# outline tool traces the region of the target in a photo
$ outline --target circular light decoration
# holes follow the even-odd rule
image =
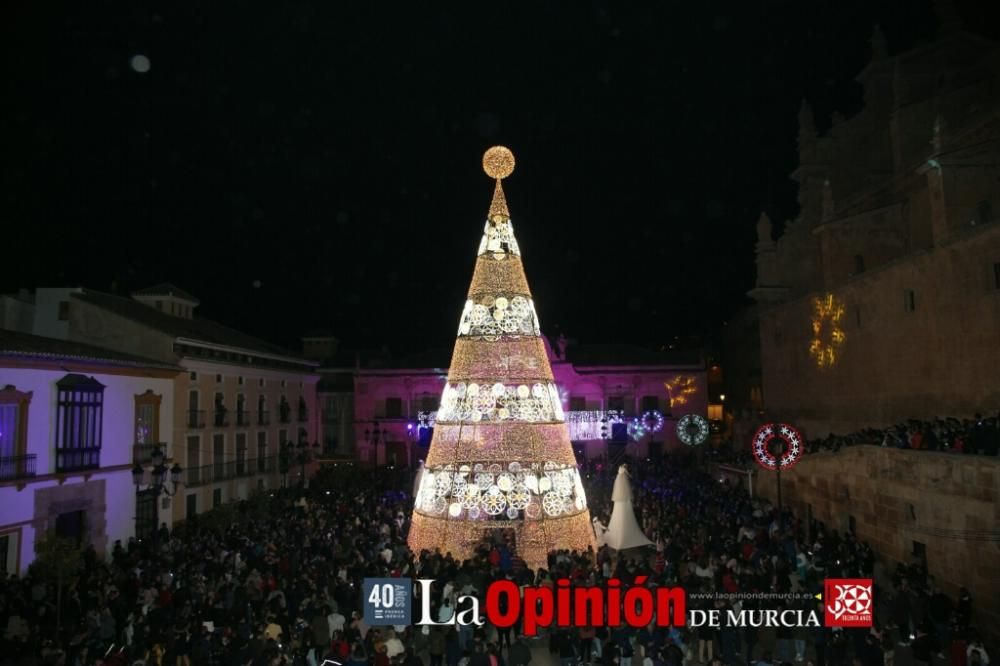
[[[779,468],[789,468],[797,463],[801,457],[803,449],[801,434],[793,427],[786,424],[777,424],[769,423],[760,427],[754,435],[753,444],[753,454],[759,464],[766,469],[773,471]]]
[[[558,493],[550,492],[543,496],[542,506],[546,514],[553,517],[560,515],[563,512],[565,505],[564,499]]]
[[[646,432],[653,433],[660,432],[662,429],[665,421],[662,413],[658,410],[648,410],[641,416],[641,423]]]
[[[506,512],[509,519],[513,520],[517,519],[519,513],[517,509],[512,507],[508,507]]]
[[[484,170],[489,177],[496,179],[502,179],[507,177],[513,172],[515,164],[515,160],[511,151],[506,146],[494,146],[487,150],[483,157],[483,166]]]
[[[507,499],[497,486],[491,486],[487,492],[482,496],[481,503],[482,509],[488,514],[492,516],[498,515],[506,509],[507,505]]]
[[[686,414],[677,423],[676,430],[679,440],[683,443],[690,446],[699,445],[705,442],[709,435],[709,422],[703,417],[696,414]]]
[[[508,494],[508,505],[515,510],[519,510],[523,509],[529,505],[531,501],[531,495],[529,489],[523,484],[517,484]]]
[[[844,342],[846,337],[840,323],[844,313],[844,305],[832,294],[828,293],[823,298],[817,297],[813,298],[812,335],[808,351],[819,369],[826,369],[832,367],[837,361],[839,349]]]
[[[646,431],[641,421],[638,417],[634,417],[628,422],[627,429],[629,435],[636,441],[640,440],[646,435]]]

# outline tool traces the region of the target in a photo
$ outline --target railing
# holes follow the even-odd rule
[[[56,472],[67,472],[94,469],[100,467],[100,447],[86,447],[88,448],[56,449]]]
[[[263,458],[238,459],[185,469],[183,473],[183,481],[186,486],[193,487],[245,477],[275,472],[277,468],[276,456]]]
[[[250,426],[250,411],[237,411],[236,416],[237,426]]]
[[[160,450],[166,458],[167,443],[138,443],[133,445],[133,463],[148,464],[152,462],[152,455],[156,450]]]
[[[205,428],[205,410],[188,410],[188,428]]]
[[[270,424],[270,412],[267,410],[262,410],[257,412],[257,421],[258,425],[265,426]]]
[[[36,474],[36,454],[23,455],[6,457],[0,457],[0,481],[6,481],[34,477]]]
[[[216,427],[226,427],[229,425],[228,416],[228,411],[216,409],[214,412],[213,425]]]

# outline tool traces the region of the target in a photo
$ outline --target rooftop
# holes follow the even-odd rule
[[[134,296],[170,296],[192,302],[196,305],[201,302],[194,295],[168,282],[165,282],[155,285],[137,290],[131,293]]]
[[[300,354],[291,351],[213,321],[199,317],[190,319],[177,317],[157,310],[135,300],[92,290],[86,288],[82,293],[73,293],[73,298],[96,306],[145,326],[152,328],[177,338],[186,338],[200,342],[236,348],[292,358],[300,358]]]
[[[165,369],[181,371],[181,367],[146,358],[81,343],[23,333],[0,328],[0,359],[66,360],[81,361],[117,366]]]

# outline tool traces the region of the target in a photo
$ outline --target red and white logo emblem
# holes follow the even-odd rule
[[[872,627],[873,609],[872,579],[825,579],[824,586],[824,603],[825,627]]]

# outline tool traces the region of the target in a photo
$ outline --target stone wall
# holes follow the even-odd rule
[[[861,445],[832,453],[827,452],[807,455],[797,466],[781,474],[783,502],[800,516],[811,516],[840,531],[849,529],[852,517],[858,539],[868,542],[885,563],[912,562],[922,543],[929,571],[942,589],[954,599],[962,585],[972,592],[975,625],[995,635],[1000,624],[1000,512],[997,501],[1000,494],[1000,459],[944,453],[917,452]],[[754,492],[772,501],[776,500],[775,474],[761,470],[754,478]]]

